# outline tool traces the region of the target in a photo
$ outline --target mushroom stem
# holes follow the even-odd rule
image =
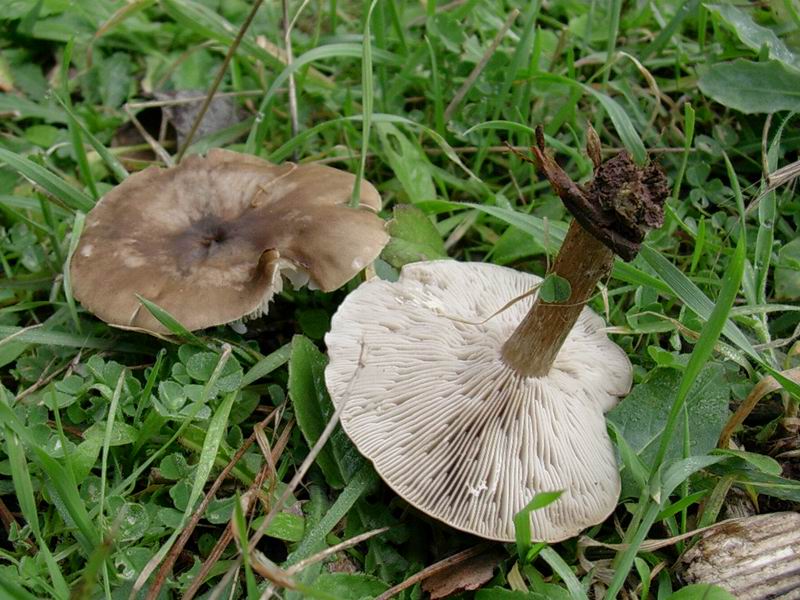
[[[504,345],[501,354],[507,364],[522,376],[541,377],[547,375],[567,337],[600,279],[610,272],[616,254],[628,262],[635,257],[648,230],[663,224],[663,204],[669,192],[666,177],[657,165],[637,166],[626,151],[604,162],[600,159],[600,142],[595,131],[589,127],[587,151],[595,166],[593,179],[585,186],[575,184],[546,151],[543,131],[540,126],[537,130],[537,147],[532,148],[533,159],[524,158],[536,164],[537,170],[545,176],[574,217],[551,272],[569,281],[571,288],[570,296],[566,302],[550,303],[537,298],[532,308]]]
[[[551,303],[537,298],[532,308],[503,346],[502,357],[508,365],[524,376],[541,377],[548,373],[565,340],[592,294],[598,281],[610,272],[614,258],[613,252],[582,227],[577,221],[573,219],[551,272],[569,281],[571,288],[571,295],[565,302]]]

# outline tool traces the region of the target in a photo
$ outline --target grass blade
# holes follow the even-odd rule
[[[335,43],[318,47],[308,51],[296,59],[276,77],[259,105],[258,113],[245,146],[245,152],[253,154],[262,147],[267,131],[268,120],[266,116],[272,101],[277,92],[288,80],[289,76],[309,64],[318,60],[333,58],[363,58],[362,44],[348,43]],[[397,63],[397,57],[389,53],[375,50],[371,55],[375,62]]]
[[[2,591],[2,597],[11,600],[41,600],[36,596],[35,596],[22,587],[11,581],[5,578],[0,578],[0,591]]]
[[[4,148],[0,148],[0,161],[4,162],[21,174],[72,209],[87,212],[93,208],[94,202],[90,196],[68,184],[62,179],[45,168],[26,158],[20,156]]]
[[[106,165],[119,183],[123,182],[130,175],[121,162],[95,137],[84,123],[74,112],[70,103],[64,99],[57,93],[53,91],[53,95],[68,115],[70,120],[70,126],[74,125],[82,136],[87,140],[92,147],[104,161]]]
[[[708,320],[713,312],[714,305],[708,297],[687,277],[676,267],[658,252],[645,244],[641,248],[640,255],[653,269],[668,287],[670,294],[678,298],[701,318]],[[728,320],[723,326],[722,333],[734,344],[777,380],[782,386],[796,398],[800,399],[800,385],[786,377],[767,363],[763,359],[744,334],[732,321]],[[744,243],[744,236],[741,234],[740,243]]]
[[[727,271],[727,276],[716,303],[709,316],[689,359],[668,417],[650,475],[650,489],[661,490],[660,474],[663,461],[685,403],[689,391],[700,371],[712,355],[715,346],[726,325],[728,316],[738,293],[743,275],[746,253],[745,238],[741,235]],[[658,503],[647,497],[647,490],[643,490],[639,505],[647,507],[641,521],[633,520],[625,537],[629,545],[614,561],[615,574],[606,594],[606,598],[615,598],[622,586],[632,566],[639,547],[648,533],[660,511],[660,503],[668,499],[661,497]]]
[[[142,304],[152,315],[157,320],[168,329],[170,333],[186,341],[205,348],[207,345],[189,330],[167,311],[154,303],[137,294],[137,297]]]
[[[660,511],[657,502],[640,502],[642,509],[641,516],[636,515],[625,537],[623,541],[628,543],[627,549],[617,556],[613,564],[614,575],[605,595],[605,600],[616,600],[632,566],[637,553]],[[632,534],[629,540],[628,532]]]
[[[735,251],[728,267],[723,285],[716,303],[701,332],[700,337],[693,350],[679,386],[676,399],[672,406],[654,462],[654,470],[659,468],[663,460],[675,429],[677,421],[691,387],[703,367],[711,357],[715,346],[728,321],[728,316],[738,293],[743,275],[746,253],[744,239],[741,235]]]
[[[556,501],[562,495],[563,491],[550,491],[537,493],[531,501],[513,517],[518,555],[521,560],[526,560],[527,555],[532,543],[533,535],[531,527],[531,523],[530,514],[535,511],[544,507]]]
[[[80,130],[78,126],[74,115],[70,109],[71,103],[69,88],[69,68],[71,63],[74,44],[74,37],[72,37],[67,44],[62,55],[60,72],[62,88],[66,102],[61,103],[68,115],[68,128],[73,150],[75,154],[82,180],[86,183],[95,201],[99,198],[95,179],[92,173],[83,143]],[[52,93],[57,96],[53,89]]]
[[[337,499],[321,520],[308,532],[304,536],[298,547],[287,559],[284,567],[290,566],[306,558],[316,551],[320,545],[324,544],[325,537],[345,516],[350,510],[358,499],[377,483],[378,479],[374,470],[370,464],[365,463],[349,482],[339,495]]]
[[[588,597],[582,585],[569,566],[553,548],[548,546],[541,549],[539,554],[550,566],[553,570],[563,581],[567,587],[570,597],[574,600],[586,600]]]
[[[226,428],[233,403],[240,392],[236,391],[229,394],[225,397],[217,410],[211,418],[195,472],[195,476],[180,526],[175,529],[142,571],[134,584],[129,599],[134,600],[155,569],[162,561],[178,538],[202,493],[212,469]],[[214,371],[218,377],[230,353],[223,353],[219,363]],[[213,375],[206,385],[207,390],[217,381]]]
[[[8,456],[10,469],[16,497],[23,515],[35,538],[50,575],[54,589],[60,598],[66,599],[69,595],[69,588],[42,535],[32,481],[25,454],[19,439],[10,428],[6,426],[5,430],[6,452]],[[7,404],[8,400],[5,388],[0,388],[0,393],[3,397],[3,402]]]
[[[104,570],[106,566],[106,562],[110,556],[114,547],[111,538],[106,537],[100,545],[96,548],[87,561],[80,578],[77,582],[73,584],[70,600],[87,600],[93,597],[92,594],[99,573]]]
[[[372,123],[384,123],[399,124],[419,130],[428,135],[440,148],[446,157],[466,173],[471,180],[479,184],[487,194],[492,194],[491,190],[466,166],[452,147],[445,139],[434,130],[404,117],[389,114],[375,113],[372,117]],[[303,132],[270,154],[269,159],[274,162],[280,162],[290,156],[293,150],[309,139],[323,131],[345,122],[359,121],[363,118],[360,114],[347,117],[342,117],[321,123],[314,127]]]
[[[660,53],[673,37],[683,21],[686,17],[695,11],[700,3],[700,0],[689,0],[678,5],[679,7],[673,17],[661,31],[652,43],[646,44],[641,59],[643,61],[651,55]]]
[[[533,237],[541,244],[546,245],[546,250],[553,255],[558,251],[566,233],[567,225],[559,222],[548,222],[546,226],[544,220],[536,216],[505,208],[471,203],[459,203],[451,202],[447,204],[456,209],[472,208],[493,216],[527,233]],[[667,294],[671,294],[671,289],[661,281],[630,264],[617,259],[612,272],[613,276],[623,281],[636,285],[647,286]]]
[[[9,326],[0,326],[0,347],[11,342],[22,342],[50,346],[80,348],[104,350],[113,350],[119,352],[128,352],[140,354],[149,354],[150,349],[114,338],[101,338],[88,335],[81,335],[60,331],[50,330],[37,326],[25,328]]]
[[[108,414],[101,452],[101,463],[100,492],[98,520],[101,530],[104,529],[104,513],[108,457],[115,418],[127,371],[123,369],[119,376],[118,381],[112,396],[111,402],[109,407]]]
[[[240,387],[245,387],[253,383],[259,379],[267,375],[288,362],[292,352],[292,344],[291,342],[284,345],[267,356],[254,365],[243,377]]]
[[[254,574],[251,565],[251,560],[247,534],[247,524],[242,509],[241,498],[237,491],[234,503],[233,528],[234,534],[238,536],[238,546],[240,550],[245,571],[245,576],[247,596],[248,600],[257,600],[260,596]]]
[[[680,194],[681,186],[688,163],[689,156],[694,137],[695,121],[695,111],[689,102],[684,106],[684,150],[678,172],[674,180],[673,187],[673,193],[672,198],[673,202],[677,202]]]
[[[516,122],[504,120],[491,120],[476,125],[466,130],[463,135],[466,136],[471,133],[486,130],[497,130],[508,131],[528,135],[533,137],[537,134],[535,128]],[[567,155],[577,163],[579,172],[590,172],[592,167],[589,159],[579,151],[558,139],[549,135],[545,134],[545,139],[548,146]]]
[[[78,315],[77,308],[73,293],[70,267],[73,254],[77,247],[85,222],[85,214],[80,211],[76,211],[73,221],[71,237],[66,260],[62,268],[63,277],[64,293],[69,311],[76,328],[79,333],[81,332],[81,323]]]
[[[22,441],[33,453],[35,461],[42,470],[46,478],[46,483],[59,502],[64,511],[63,515],[65,519],[76,527],[75,536],[87,557],[91,553],[99,541],[99,535],[92,525],[70,468],[66,468],[53,458],[48,455],[31,436],[28,430],[19,420],[6,401],[4,394],[0,403],[0,420],[18,436]]]
[[[608,114],[622,142],[637,163],[641,165],[647,163],[647,152],[643,143],[631,120],[623,108],[612,98],[588,85],[573,80],[563,76],[548,74],[536,75],[535,79],[562,84],[577,89],[594,97],[602,106]]]
[[[232,392],[226,396],[210,421],[197,466],[195,477],[189,497],[187,508],[189,512],[193,509],[196,502],[200,497],[213,467],[218,450],[226,429],[231,408],[239,392]],[[224,357],[220,362],[224,366]]]
[[[365,20],[364,31],[362,44],[363,48],[362,57],[362,134],[361,157],[353,189],[350,206],[354,208],[359,207],[361,184],[366,168],[366,162],[368,151],[373,109],[374,93],[372,58],[372,43],[370,26],[372,15],[378,0],[371,1]]]
[[[203,38],[216,40],[227,48],[233,43],[238,28],[233,25],[211,9],[202,3],[189,0],[163,0],[162,4],[167,14],[178,23],[188,29],[195,32]],[[279,57],[261,47],[255,40],[253,35],[244,36],[240,46],[251,59],[262,62],[270,69],[277,71],[285,66]],[[326,82],[325,78],[318,74],[312,74],[312,78],[320,82]]]

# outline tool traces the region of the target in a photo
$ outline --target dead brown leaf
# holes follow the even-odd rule
[[[492,578],[495,568],[507,556],[500,548],[490,548],[489,550],[458,564],[447,570],[434,574],[423,581],[422,586],[423,590],[430,594],[431,600],[435,600],[448,597],[461,592],[476,590]]]
[[[728,421],[720,436],[718,447],[724,449],[728,448],[729,443],[735,429],[741,425],[759,401],[769,394],[779,390],[783,387],[774,377],[768,376],[755,385],[743,403],[737,409]],[[782,375],[796,382],[800,382],[800,366],[780,372]]]

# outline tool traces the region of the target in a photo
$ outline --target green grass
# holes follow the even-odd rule
[[[591,301],[634,364],[635,390],[608,416],[624,480],[614,517],[585,532],[583,561],[574,540],[551,546],[533,543],[524,527],[517,544],[500,545],[499,566],[470,598],[616,598],[623,592],[663,600],[683,585],[671,567],[692,536],[651,551],[647,539],[675,537],[726,518],[730,489],[744,490],[763,512],[800,507],[800,485],[791,429],[800,395],[797,340],[800,323],[800,203],[791,183],[772,190],[763,175],[795,161],[800,145],[794,115],[800,111],[800,17],[790,2],[743,6],[664,1],[610,2],[563,0],[530,3],[513,16],[514,2],[291,1],[293,61],[283,63],[282,3],[264,2],[231,59],[220,86],[239,110],[238,122],[191,142],[190,154],[218,145],[276,160],[322,161],[358,174],[379,188],[395,240],[375,266],[384,278],[420,253],[501,264],[543,275],[563,238],[567,214],[544,180],[503,144],[526,149],[540,123],[563,168],[575,178],[587,178],[592,165],[582,151],[590,122],[609,153],[625,147],[637,160],[658,159],[674,185],[665,222],[632,263],[617,262],[604,294]],[[0,9],[0,597],[5,598],[180,598],[186,595],[259,598],[266,588],[287,599],[376,597],[439,561],[475,546],[480,540],[445,528],[411,510],[383,483],[337,427],[325,444],[335,412],[320,381],[326,359],[322,339],[334,310],[358,279],[336,293],[286,290],[245,334],[226,327],[191,333],[151,302],[145,307],[176,334],[175,343],[107,327],[74,302],[66,267],[89,209],[113,185],[158,159],[134,126],[131,115],[174,157],[179,149],[171,130],[160,136],[161,109],[138,107],[159,91],[209,89],[253,4],[242,0],[93,1],[15,0]],[[735,433],[740,450],[715,450],[723,426],[756,383],[771,375],[784,387]],[[424,596],[416,579],[397,594],[406,600]],[[710,597],[706,588],[685,588],[682,598]],[[287,89],[291,75],[297,88],[297,107],[290,106]],[[217,492],[195,512],[213,484]]]

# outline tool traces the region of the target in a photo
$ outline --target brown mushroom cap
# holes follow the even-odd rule
[[[164,308],[191,331],[229,322],[262,310],[280,285],[280,270],[301,271],[317,288],[328,292],[341,286],[377,257],[388,240],[383,221],[375,214],[381,204],[377,190],[366,181],[362,183],[359,209],[348,206],[354,183],[354,175],[322,165],[273,164],[252,156],[216,149],[204,156],[189,156],[177,167],[166,169],[151,167],[134,175],[105,195],[87,217],[85,227],[71,262],[73,293],[83,306],[111,325],[167,334],[167,330],[141,305],[137,294]]]

